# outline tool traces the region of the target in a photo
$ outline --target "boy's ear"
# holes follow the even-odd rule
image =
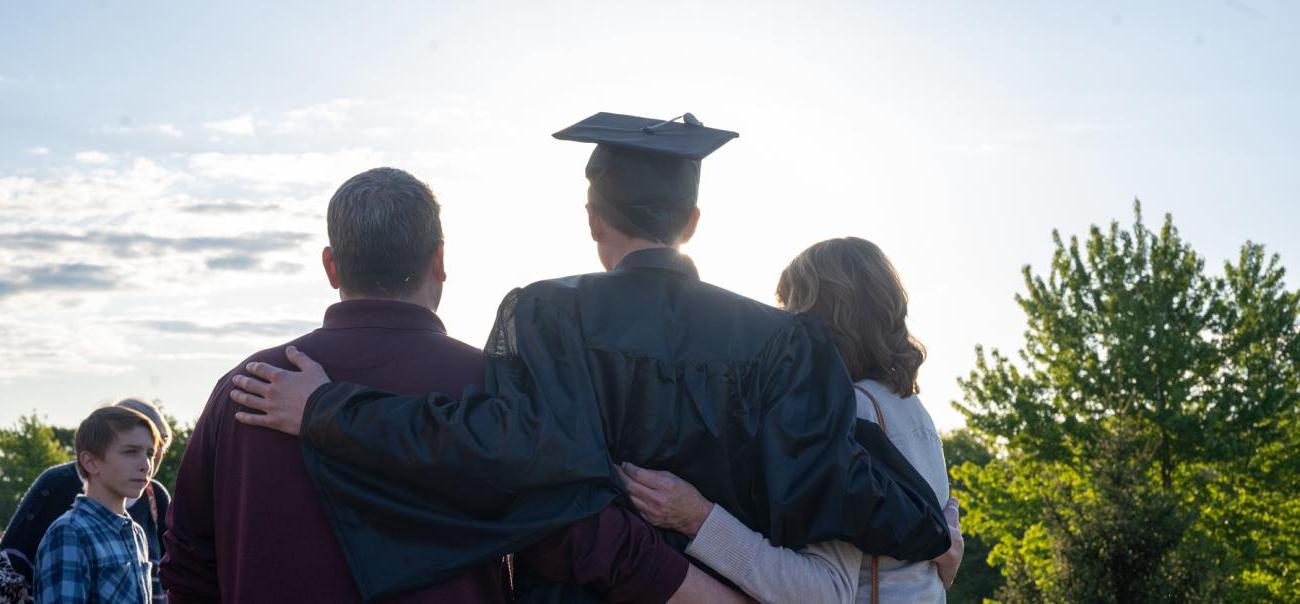
[[[83,451],[78,454],[78,460],[88,477],[95,476],[99,473],[100,465],[102,460],[89,451]]]

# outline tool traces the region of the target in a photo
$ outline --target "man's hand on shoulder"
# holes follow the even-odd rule
[[[230,397],[234,402],[262,413],[237,412],[235,418],[245,424],[273,429],[298,436],[308,398],[316,389],[330,381],[322,366],[294,347],[290,346],[285,349],[288,360],[301,371],[287,371],[263,362],[248,363],[245,370],[253,376],[237,375],[231,381],[238,388],[231,392]]]

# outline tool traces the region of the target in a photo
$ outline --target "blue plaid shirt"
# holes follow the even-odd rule
[[[148,604],[151,598],[150,567],[143,528],[126,516],[116,514],[100,503],[83,495],[78,495],[71,509],[58,518],[47,531],[38,548],[35,588],[35,598],[38,603],[131,603]]]

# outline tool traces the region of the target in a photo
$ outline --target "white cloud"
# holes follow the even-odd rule
[[[143,357],[163,336],[159,330],[121,322],[145,301],[171,309],[193,301],[197,312],[176,315],[202,326],[233,324],[227,304],[210,300],[234,288],[269,282],[277,285],[311,278],[296,264],[319,250],[320,236],[303,230],[321,224],[319,218],[303,218],[304,208],[322,205],[319,192],[310,201],[282,193],[263,193],[239,202],[252,208],[242,212],[197,216],[186,208],[231,202],[217,190],[226,183],[188,170],[190,155],[172,155],[153,159],[84,150],[38,176],[0,172],[0,343],[0,383],[22,377],[66,374],[72,366],[78,376],[144,371]],[[307,180],[311,169],[325,170],[331,180],[347,178],[351,173],[330,173],[331,167],[374,160],[373,151],[278,156],[267,160],[289,173],[263,184],[262,175],[240,162],[259,162],[259,155],[195,160],[214,174],[258,186]],[[244,322],[233,325],[269,341],[289,335],[291,329]]]
[[[38,181],[30,177],[12,176],[0,178],[0,210],[14,208],[24,211],[29,208],[22,207],[22,199],[32,197],[32,193],[37,189]]]
[[[74,156],[77,162],[93,165],[103,165],[112,163],[112,158],[105,153],[94,150],[77,152]]]
[[[392,127],[379,126],[362,128],[360,132],[362,135],[373,138],[380,138],[385,139],[394,137],[401,132],[397,129]]]
[[[79,309],[59,309],[51,305],[43,305],[41,312],[24,312],[23,305],[12,305],[6,309],[8,315],[0,320],[0,340],[7,342],[0,350],[0,382],[18,377],[37,375],[66,375],[70,367],[75,367],[78,374],[103,375],[119,374],[130,370],[133,360],[142,353],[140,347],[122,334],[110,324],[86,319],[84,311]],[[34,330],[31,325],[40,325]]]
[[[363,170],[383,165],[384,154],[368,148],[358,148],[325,153],[319,152],[297,153],[266,153],[262,154],[206,152],[189,156],[188,167],[195,175],[214,180],[231,180],[244,182],[256,189],[266,191],[281,189],[293,185],[329,185],[341,183],[345,179]]]
[[[339,99],[266,114],[251,107],[213,116],[225,119],[105,125],[92,132],[106,137],[127,136],[157,142],[180,138],[202,145],[212,135],[225,141],[199,153],[167,151],[145,159],[117,141],[70,148],[29,148],[29,156],[48,155],[38,171],[0,170],[0,244],[0,289],[0,323],[0,363],[0,382],[25,377],[67,374],[69,362],[79,367],[76,376],[150,372],[150,354],[202,353],[206,359],[238,358],[250,347],[269,344],[309,327],[305,322],[279,327],[249,321],[268,321],[262,308],[255,309],[247,321],[236,312],[250,288],[272,287],[294,302],[274,317],[298,320],[316,315],[333,297],[312,266],[323,243],[323,211],[330,192],[354,173],[392,162],[411,163],[410,150],[398,145],[380,151],[370,146],[381,139],[401,141],[422,125],[396,116],[394,108],[375,101]],[[447,152],[420,159],[441,165],[465,156]],[[234,325],[242,333],[213,337],[211,327]],[[233,343],[232,352],[213,355],[211,349]],[[140,311],[146,301],[166,312]],[[142,320],[192,321],[143,325]],[[96,274],[90,266],[111,270],[111,275]]]
[[[960,155],[973,156],[979,156],[992,155],[1004,152],[1008,150],[1008,146],[1004,145],[986,143],[980,144],[957,144],[949,145],[948,149]]]
[[[1080,136],[1103,135],[1116,132],[1119,129],[1113,124],[1094,122],[1068,122],[1057,125],[1056,130],[1067,135]]]
[[[253,115],[249,112],[239,116],[227,119],[205,122],[204,127],[219,134],[234,136],[254,136],[256,133],[256,126]]]
[[[183,132],[172,124],[158,124],[153,126],[154,131],[162,135],[174,138],[180,138],[183,136]]]
[[[217,135],[212,140],[221,140],[221,136],[245,137],[256,136],[260,131],[278,135],[304,134],[323,130],[330,131],[338,131],[349,121],[353,110],[363,104],[362,100],[342,98],[292,109],[279,114],[275,119],[259,118],[250,112],[234,117],[206,122],[202,125]]]
[[[273,131],[277,134],[285,134],[309,131],[320,126],[326,126],[332,129],[338,129],[348,120],[350,111],[361,104],[359,100],[349,99],[336,99],[326,102],[307,106],[291,110],[285,113],[283,119],[273,125]]]
[[[147,124],[139,126],[121,125],[104,126],[97,130],[101,133],[119,135],[148,134],[158,135],[177,139],[183,137],[183,131],[171,124],[163,123],[158,124]]]
[[[182,207],[194,204],[196,199],[181,187],[194,181],[183,171],[172,170],[145,158],[120,159],[111,165],[90,163],[83,167],[62,167],[40,179],[16,176],[0,177],[0,225],[17,229],[94,229],[106,226],[136,230],[149,230],[150,225],[167,219],[167,212]],[[175,235],[176,226],[159,228],[164,234]],[[182,228],[192,226],[192,220],[175,221]],[[96,160],[93,155],[84,159]]]

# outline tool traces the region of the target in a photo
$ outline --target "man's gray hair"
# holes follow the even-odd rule
[[[359,174],[344,183],[331,198],[327,213],[327,230],[341,288],[352,294],[385,298],[401,297],[415,292],[425,280],[434,254],[443,242],[439,205],[428,186],[405,171],[382,166]]]

